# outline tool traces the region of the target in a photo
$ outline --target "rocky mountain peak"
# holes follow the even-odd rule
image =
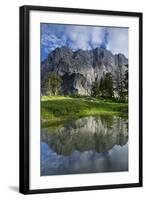
[[[124,76],[126,70],[128,66],[128,59],[124,55],[120,53],[115,55],[110,51],[106,49],[102,48],[96,48],[92,50],[84,50],[80,49],[76,51],[72,51],[69,47],[63,46],[58,48],[57,48],[49,54],[46,60],[41,63],[41,77],[42,81],[46,79],[48,73],[55,73],[62,78],[63,82],[63,89],[62,87],[63,94],[72,93],[83,94],[90,95],[92,83],[95,81],[99,82],[104,75],[109,72],[112,74],[113,80],[115,85],[117,85],[121,76]]]

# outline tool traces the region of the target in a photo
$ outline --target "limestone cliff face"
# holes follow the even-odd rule
[[[99,82],[101,78],[107,73],[110,72],[112,75],[115,86],[118,85],[121,78],[125,73],[128,67],[128,60],[123,54],[119,54],[115,55],[108,50],[101,48],[97,48],[89,51],[79,50],[74,52],[70,49],[66,47],[60,47],[62,48],[57,48],[49,54],[46,60],[41,63],[41,79],[44,80],[47,76],[48,73],[52,72],[57,74],[63,79],[62,92],[63,94],[74,93],[72,94],[91,95],[91,87],[93,82],[95,81]]]

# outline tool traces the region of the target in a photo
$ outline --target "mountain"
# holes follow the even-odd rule
[[[100,79],[105,76],[106,73],[110,72],[112,75],[114,86],[117,87],[120,81],[125,74],[128,69],[128,59],[124,55],[120,53],[115,55],[110,51],[106,49],[102,48],[96,48],[92,50],[86,50],[86,51],[81,49],[76,51],[72,51],[69,47],[63,46],[64,47],[57,48],[49,54],[45,60],[41,62],[41,78],[42,82],[47,78],[48,73],[54,73],[61,77],[63,81],[62,88],[62,94],[72,94],[91,95],[91,88],[94,81],[100,82]],[[44,93],[44,89],[42,86],[42,93]]]

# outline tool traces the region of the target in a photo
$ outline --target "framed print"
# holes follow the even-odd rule
[[[20,9],[20,192],[24,194],[58,192],[115,188],[134,187],[138,187],[142,186],[142,13],[130,12],[95,10],[33,6],[22,6]]]

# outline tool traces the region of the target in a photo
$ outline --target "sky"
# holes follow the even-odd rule
[[[77,49],[90,50],[99,47],[101,47],[109,50],[114,54],[121,53],[125,55],[128,59],[128,28],[109,27],[93,26],[68,25],[60,24],[53,24],[41,23],[41,41],[40,39],[41,45],[41,60],[43,60],[47,57],[49,53],[55,49],[55,48],[63,46],[66,46],[70,48],[74,51],[79,50]]]

